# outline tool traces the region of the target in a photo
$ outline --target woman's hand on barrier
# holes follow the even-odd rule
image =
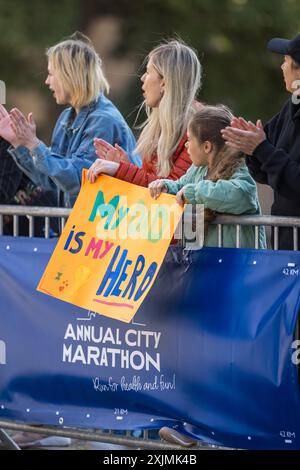
[[[150,191],[151,196],[155,199],[157,199],[163,191],[164,192],[168,192],[167,188],[165,184],[162,180],[155,180],[148,185],[148,187]]]
[[[102,174],[106,174],[110,176],[114,176],[117,172],[119,167],[119,163],[99,158],[92,164],[93,165],[89,168],[87,176],[90,183],[94,183],[99,175]]]
[[[0,136],[7,141],[16,148],[18,145],[16,135],[11,126],[11,120],[10,116],[8,112],[3,105],[0,104]]]
[[[129,161],[127,153],[117,144],[113,146],[104,140],[98,138],[94,138],[94,145],[96,153],[99,158],[101,158],[119,163],[122,161]]]
[[[13,108],[10,113],[11,121],[11,127],[15,134],[17,139],[18,145],[22,145],[26,147],[30,150],[32,150],[39,145],[40,142],[36,135],[36,125],[32,113],[29,113],[27,120],[21,111],[16,108]]]
[[[240,126],[243,126],[243,129],[229,126],[222,130],[221,131],[222,136],[226,142],[227,145],[240,151],[248,155],[252,155],[257,146],[265,140],[266,140],[266,134],[265,134],[261,120],[257,121],[256,126],[250,121],[241,120],[233,122],[237,126],[239,121]]]
[[[185,206],[183,205],[187,202],[184,195],[184,187],[179,191],[177,192],[176,197],[176,202],[181,206]]]

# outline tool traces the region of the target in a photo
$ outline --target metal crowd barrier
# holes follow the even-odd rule
[[[255,245],[253,248],[259,249],[259,226],[270,227],[274,228],[274,244],[273,249],[278,251],[278,245],[279,231],[280,227],[293,228],[293,250],[297,252],[298,246],[298,229],[300,226],[300,218],[294,217],[271,216],[261,215],[247,215],[243,216],[223,215],[219,215],[212,223],[218,225],[218,246],[222,248],[222,227],[225,225],[235,225],[236,229],[236,247],[240,248],[240,240],[241,226],[249,225],[255,227]]]
[[[24,431],[40,433],[53,436],[63,436],[84,441],[93,441],[97,442],[124,446],[129,448],[154,450],[159,449],[163,450],[182,449],[182,447],[169,444],[158,439],[153,439],[149,438],[149,430],[143,430],[141,437],[134,437],[131,431],[126,431],[124,435],[120,435],[112,430],[101,430],[43,426],[34,426],[22,423],[0,420],[0,439],[6,449],[20,450],[4,429],[16,431]],[[287,227],[293,229],[293,248],[296,252],[298,245],[298,229],[300,226],[300,218],[257,215],[236,216],[232,215],[219,215],[212,223],[217,225],[218,235],[218,246],[222,248],[222,231],[224,225],[235,225],[236,229],[236,247],[240,248],[240,239],[241,227],[247,225],[255,226],[255,245],[253,248],[258,248],[259,244],[259,226],[272,227],[274,231],[274,250],[278,250],[278,232],[280,227]],[[19,217],[26,216],[29,220],[29,224],[28,237],[34,237],[34,217],[45,217],[45,230],[44,234],[45,238],[50,238],[50,222],[51,218],[56,218],[60,219],[60,232],[61,232],[69,215],[71,210],[63,208],[19,206],[7,205],[0,205],[0,235],[3,235],[4,229],[5,216],[13,216],[13,236],[19,237]],[[193,447],[189,450],[217,450],[221,447],[206,444],[200,441]],[[298,321],[296,333],[296,338],[300,339],[300,330]]]
[[[218,247],[222,247],[222,229],[224,225],[234,225],[236,228],[236,247],[240,248],[240,241],[241,227],[246,225],[254,226],[255,230],[255,244],[254,248],[258,249],[259,245],[259,226],[272,227],[274,231],[274,244],[273,249],[278,251],[278,236],[280,227],[293,228],[293,248],[296,252],[298,248],[298,228],[300,228],[300,217],[287,217],[263,215],[247,215],[243,216],[227,215],[218,215],[212,224],[217,225],[218,235]],[[61,221],[60,226],[60,232],[61,232],[72,209],[61,208],[5,205],[0,205],[0,235],[4,234],[4,216],[13,216],[13,236],[19,236],[19,217],[24,216],[28,218],[29,224],[28,237],[34,237],[34,217],[45,217],[45,238],[50,238],[50,222],[51,218],[57,218]]]
[[[44,217],[45,221],[45,230],[44,234],[45,238],[50,238],[50,218],[57,218],[61,221],[60,228],[60,233],[64,227],[65,222],[72,209],[48,207],[28,206],[0,205],[0,235],[3,235],[5,232],[4,228],[5,222],[5,217],[9,217],[12,216],[13,220],[13,236],[19,236],[19,217],[23,216],[27,217],[29,221],[28,237],[34,237],[34,217]]]

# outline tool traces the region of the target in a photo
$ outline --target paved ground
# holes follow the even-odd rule
[[[98,442],[94,441],[81,440],[77,439],[72,439],[70,445],[64,447],[48,446],[36,446],[24,449],[25,450],[34,450],[32,449],[41,450],[113,450],[129,450],[135,448],[129,447],[124,446],[126,445],[119,445],[115,444]],[[6,450],[7,448],[2,443],[0,438],[0,450]],[[14,431],[6,430],[8,435],[12,435]],[[153,446],[155,449],[155,440]]]
[[[46,449],[65,450],[126,450],[130,448],[126,447],[115,445],[90,441],[85,441],[77,440],[73,439],[72,442],[71,446],[65,447],[64,448],[60,447],[61,448],[55,447],[56,448],[50,447]]]
[[[35,450],[33,449],[40,450],[129,450],[130,448],[128,447],[117,445],[107,443],[103,443],[91,441],[72,439],[71,445],[64,447],[44,446],[40,446],[32,447],[28,449],[23,450]],[[0,450],[6,450],[3,446],[0,440]]]
[[[66,447],[52,447],[54,446],[48,447],[44,446],[42,447],[35,447],[27,449],[23,449],[26,450],[130,450],[128,449],[130,448],[121,446],[103,443],[94,442],[88,441],[82,441],[73,439],[71,445]],[[0,446],[0,450],[5,450],[4,448]]]

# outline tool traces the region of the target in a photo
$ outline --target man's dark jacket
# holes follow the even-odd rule
[[[0,138],[0,204],[8,204],[12,203],[12,201],[20,185],[22,179],[23,173],[18,167],[11,156],[7,151],[10,144],[4,140],[5,139]]]

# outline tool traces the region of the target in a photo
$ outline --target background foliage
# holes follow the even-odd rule
[[[51,131],[55,114],[59,111],[54,104],[51,96],[44,85],[46,71],[45,48],[53,44],[78,29],[88,34],[90,25],[98,18],[115,17],[121,26],[121,31],[111,52],[116,60],[128,55],[139,65],[149,50],[164,38],[178,36],[198,50],[204,69],[203,86],[200,96],[201,100],[210,103],[222,102],[231,106],[236,114],[240,114],[252,119],[260,116],[265,120],[277,111],[287,96],[284,87],[280,69],[281,57],[266,51],[266,42],[273,37],[291,37],[300,31],[300,0],[97,0],[10,0],[0,0],[0,50],[2,59],[0,77],[7,85],[8,104],[14,104],[12,90],[26,91],[34,88],[41,92],[41,99],[46,101],[50,118],[48,133]],[[127,117],[131,112],[130,122],[134,121],[132,111],[141,100],[138,70],[121,94],[113,97]]]

